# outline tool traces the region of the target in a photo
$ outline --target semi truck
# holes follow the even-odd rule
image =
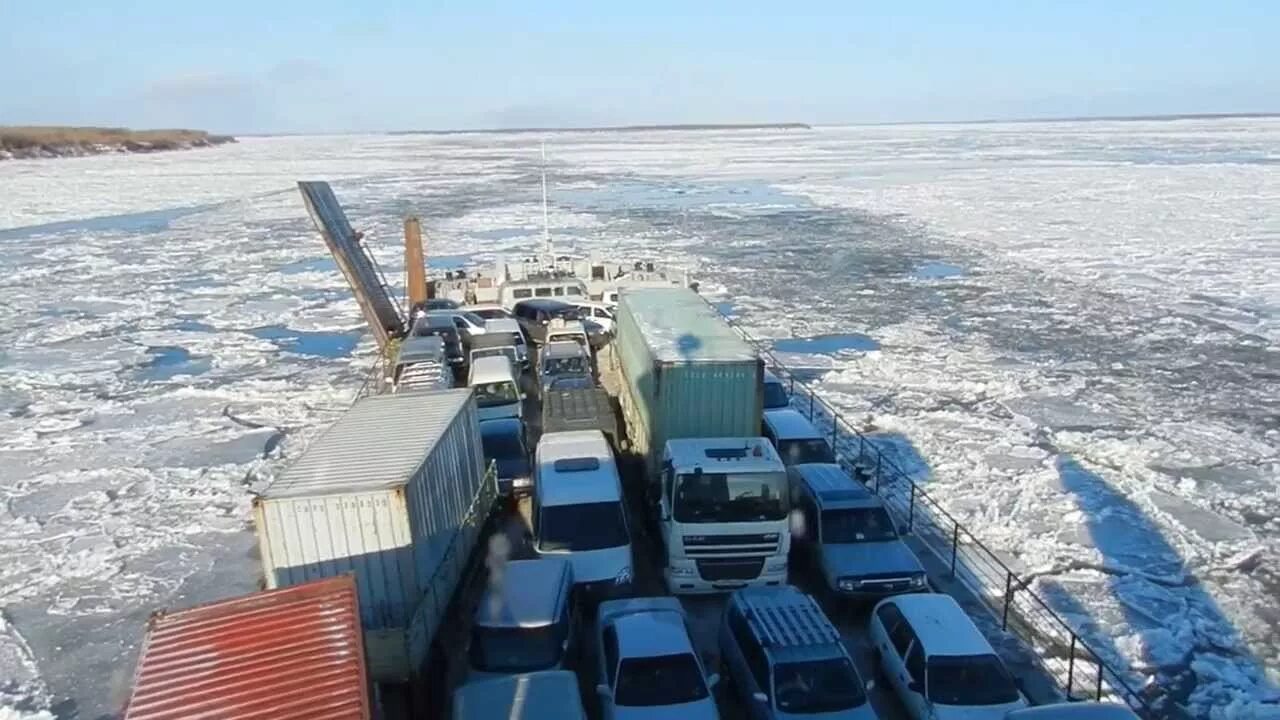
[[[784,585],[789,545],[787,475],[777,451],[760,434],[764,366],[754,348],[740,337],[701,297],[688,288],[627,288],[620,296],[614,352],[621,376],[620,402],[632,450],[645,459],[646,491],[665,556],[664,577],[673,593],[721,592],[750,585]]]

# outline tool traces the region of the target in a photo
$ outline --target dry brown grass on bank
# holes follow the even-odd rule
[[[41,147],[53,149],[74,147],[87,149],[102,146],[157,150],[218,144],[235,140],[230,137],[210,134],[204,131],[184,129],[133,130],[125,128],[34,126],[0,126],[0,149],[15,151]]]

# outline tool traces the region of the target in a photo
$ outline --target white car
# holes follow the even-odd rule
[[[1004,720],[1010,712],[1028,707],[1010,674],[989,643],[963,609],[947,594],[922,594],[892,596],[876,605],[870,621],[870,639],[884,675],[913,720]]]
[[[597,302],[583,302],[572,303],[579,309],[581,319],[596,323],[607,333],[611,335],[615,333],[615,326],[614,309],[605,303]]]
[[[710,690],[720,680],[716,674],[709,675],[694,649],[681,603],[673,597],[648,597],[606,601],[600,605],[594,639],[598,670],[598,691],[604,720],[660,719],[677,718],[683,720],[717,720],[719,716]]]
[[[427,317],[436,317],[447,318],[463,337],[469,337],[480,335],[486,333],[485,319],[476,314],[460,310],[433,310],[426,313]]]
[[[458,309],[459,311],[476,315],[485,320],[514,319],[514,315],[506,308],[500,305],[487,303],[464,306]]]

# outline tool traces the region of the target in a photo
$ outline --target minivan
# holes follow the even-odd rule
[[[915,720],[1004,720],[1008,712],[1028,707],[1010,673],[975,624],[953,598],[947,595],[918,593],[890,597],[877,604],[870,620],[870,640],[882,671],[910,716]]]
[[[762,434],[772,442],[782,459],[784,464],[789,466],[806,463],[836,463],[835,455],[825,439],[801,413],[792,408],[765,411],[763,417]]]
[[[526,560],[511,560],[502,565],[491,566],[488,585],[477,607],[472,625],[468,652],[472,678],[498,674],[511,674],[563,668],[570,657],[576,637],[577,614],[573,601],[573,579],[571,563],[565,557]]]
[[[535,551],[542,557],[565,557],[572,563],[576,585],[589,601],[626,595],[632,584],[632,548],[621,483],[614,457],[604,434],[597,430],[545,433],[536,447],[532,520]]]
[[[507,357],[492,356],[477,358],[470,368],[468,385],[474,389],[478,412],[478,420],[485,420],[506,417],[523,418],[523,398],[510,361]]]
[[[800,527],[792,533],[792,550],[800,564],[816,570],[827,587],[838,596],[853,599],[876,599],[896,593],[915,592],[927,589],[926,573],[922,564],[900,535],[882,500],[835,464],[802,464],[789,467],[791,503]]]
[[[789,586],[744,588],[731,595],[722,619],[718,637],[722,662],[742,705],[752,720],[775,720],[783,718],[821,718],[847,720],[873,720],[877,717],[868,700],[862,681],[838,631],[812,597]]]
[[[576,307],[568,303],[557,300],[545,299],[536,299],[517,302],[513,309],[513,313],[528,338],[533,342],[539,344],[545,343],[546,329],[552,319],[575,320],[580,320],[579,312]]]

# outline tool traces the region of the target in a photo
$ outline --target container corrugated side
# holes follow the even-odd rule
[[[255,504],[255,520],[263,569],[268,588],[279,588],[345,573],[354,573],[357,579],[363,626],[369,630],[404,627],[415,604],[418,590],[407,509],[402,490],[393,489],[370,492],[270,499],[261,498]]]
[[[357,574],[371,672],[377,680],[407,680],[421,665],[422,657],[411,650],[407,635],[425,596],[448,599],[456,588],[459,573],[440,571],[451,547],[458,552],[457,531],[472,513],[492,507],[492,493],[485,480],[475,403],[470,399],[458,406],[446,426],[433,433],[423,461],[408,477],[386,489],[352,493],[337,492],[346,464],[359,463],[359,457],[344,453],[330,468],[333,478],[308,483],[326,494],[259,498],[255,508],[264,570],[272,587],[348,571]],[[362,487],[369,487],[371,478],[357,470]],[[463,538],[468,558],[475,538]],[[455,393],[421,394],[451,396]]]
[[[643,303],[655,299],[663,303],[666,293],[623,293],[616,319],[618,330],[615,347],[629,397],[625,398],[624,409],[631,431],[631,442],[636,451],[645,457],[651,470],[661,448],[668,438],[754,436],[759,434],[763,403],[761,389],[763,365],[757,358],[742,358],[735,345],[723,360],[706,359],[689,362],[657,360],[654,344],[664,348],[670,343],[668,337],[650,339],[645,329],[653,324],[638,320],[635,313],[653,309],[641,307]],[[698,317],[695,322],[705,333],[711,318]],[[734,331],[721,319],[716,319],[726,334]],[[669,326],[679,326],[680,318],[672,317]]]
[[[371,708],[354,579],[348,575],[217,602],[185,610],[155,614],[150,620],[134,679],[132,694],[124,710],[124,720],[186,720],[190,718],[304,720],[370,720]]]

